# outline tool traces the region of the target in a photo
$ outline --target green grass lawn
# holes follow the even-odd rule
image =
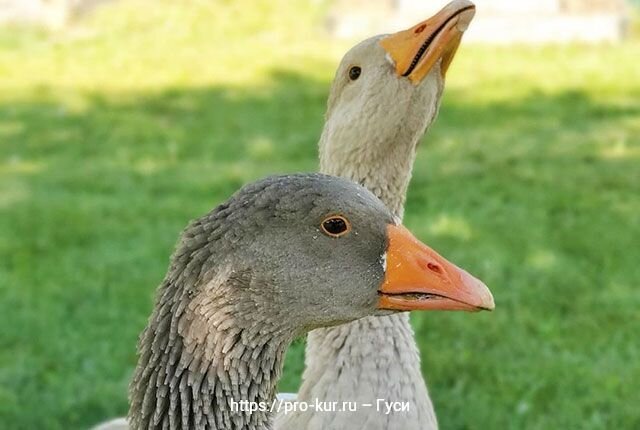
[[[0,31],[0,316],[0,429],[75,429],[127,412],[126,389],[136,361],[135,342],[151,309],[153,293],[163,276],[174,244],[185,223],[209,210],[244,183],[271,173],[316,170],[316,150],[328,88],[337,62],[350,43],[332,41],[317,30],[319,11],[284,1],[246,2],[131,2],[107,7],[71,31],[49,35],[25,28]],[[640,43],[632,41],[620,46],[518,47],[492,48],[463,44],[451,70],[439,119],[421,145],[408,198],[405,223],[427,242],[486,281],[496,297],[497,309],[494,313],[472,314],[435,313],[415,315],[413,320],[422,353],[424,369],[443,429],[640,429],[640,68]],[[301,373],[303,344],[300,340],[289,350],[282,390],[295,390]]]

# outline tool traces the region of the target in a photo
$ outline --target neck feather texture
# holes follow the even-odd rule
[[[281,372],[283,355],[290,340],[288,335],[277,324],[255,317],[258,313],[241,312],[235,303],[229,302],[228,285],[245,281],[242,276],[229,270],[223,270],[209,279],[195,294],[192,289],[180,288],[181,278],[168,276],[160,287],[156,307],[139,341],[139,361],[130,389],[131,408],[129,414],[130,429],[160,428],[165,429],[210,429],[253,430],[271,428],[270,415],[265,411],[241,411],[237,402],[241,400],[270,403],[275,395],[276,384]]]

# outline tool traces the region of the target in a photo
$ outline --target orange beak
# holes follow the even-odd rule
[[[378,308],[382,309],[403,311],[418,310],[463,310],[468,311],[493,310],[495,306],[492,295],[485,284],[441,256],[435,251],[418,240],[404,226],[388,225],[387,232],[389,242],[386,255],[386,268],[385,277],[379,291],[379,299]]]
[[[379,42],[394,62],[397,75],[408,77],[412,83],[419,84],[439,60],[442,59],[440,72],[444,78],[459,45],[464,32],[475,15],[475,5],[467,0],[454,0],[432,17],[406,30],[398,32],[382,38]]]

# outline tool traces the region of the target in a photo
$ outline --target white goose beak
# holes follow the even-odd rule
[[[444,78],[463,36],[475,14],[475,5],[467,0],[454,0],[432,17],[408,29],[384,37],[379,42],[390,58],[394,61],[397,75],[407,77],[415,84],[419,84],[441,58],[441,73]]]

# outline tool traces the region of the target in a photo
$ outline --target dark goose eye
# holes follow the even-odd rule
[[[351,227],[349,221],[345,217],[338,215],[333,215],[328,217],[322,222],[321,227],[322,231],[329,236],[334,237],[340,237],[344,235],[350,231]]]
[[[361,73],[361,68],[358,66],[354,66],[349,69],[349,78],[353,81],[358,79]]]

